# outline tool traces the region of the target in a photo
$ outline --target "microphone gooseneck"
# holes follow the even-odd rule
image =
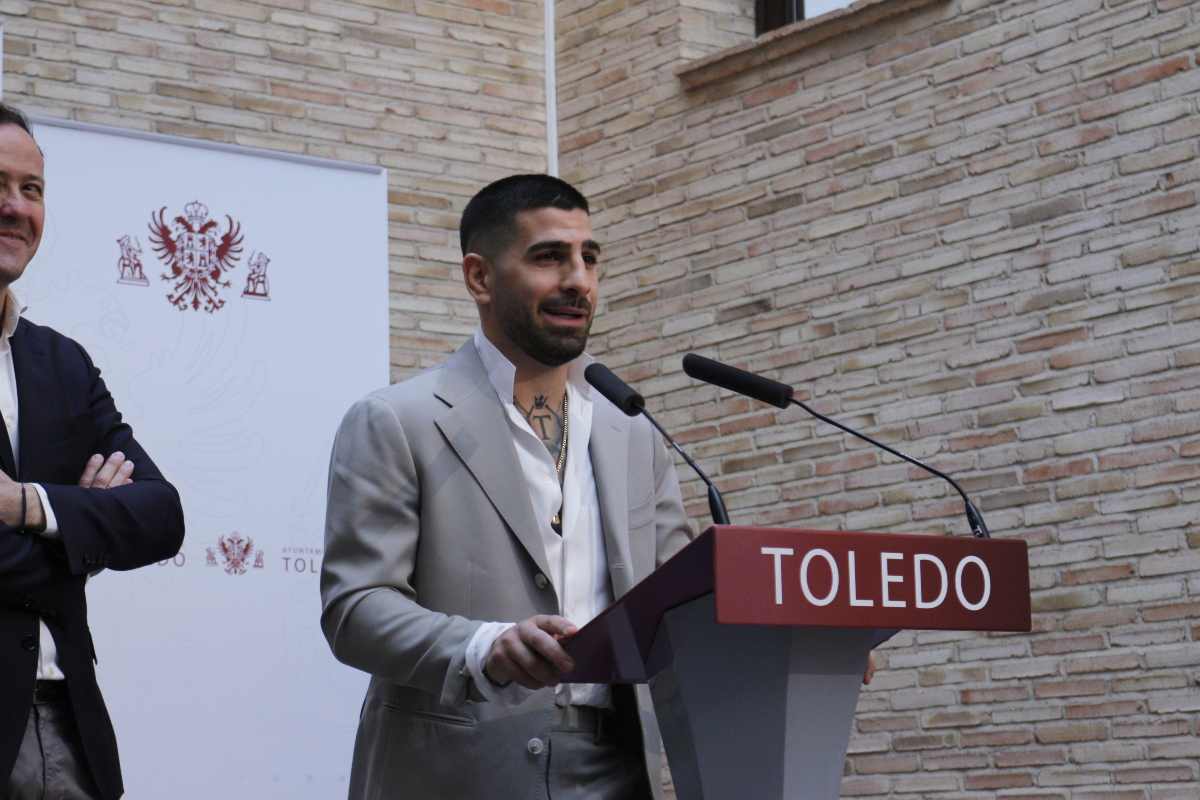
[[[693,354],[686,354],[683,360],[684,371],[693,378],[710,383],[781,408],[786,408],[789,404],[798,406],[811,415],[839,429],[890,453],[945,480],[959,493],[964,503],[966,516],[973,535],[979,538],[990,538],[990,534],[982,515],[972,503],[956,481],[944,473],[887,445],[836,421],[816,411],[794,397],[794,390],[786,385],[725,364]]]
[[[726,525],[731,524],[723,500],[718,489],[703,471],[645,409],[644,398],[600,362],[594,362],[585,369],[585,380],[626,415],[631,416],[643,415],[672,447],[697,474],[706,485],[710,512],[715,524]]]
[[[926,464],[864,434],[858,432],[816,411],[793,397],[790,402],[806,411],[811,415],[860,439],[868,442],[886,451],[947,481],[962,497],[965,507],[965,512],[973,534],[979,538],[990,538],[990,534],[979,511],[974,507],[964,491],[955,480],[944,473]]]

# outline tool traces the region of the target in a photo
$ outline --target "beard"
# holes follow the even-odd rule
[[[504,305],[498,309],[500,325],[506,337],[528,356],[547,366],[554,367],[567,363],[582,354],[585,348],[592,320],[590,304],[583,298],[572,300],[553,300],[544,302],[540,307],[570,306],[583,309],[589,313],[588,323],[582,329],[566,329],[550,327],[541,323],[534,312],[529,312],[522,308]]]

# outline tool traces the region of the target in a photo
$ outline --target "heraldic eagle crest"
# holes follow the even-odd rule
[[[168,301],[181,310],[204,310],[211,313],[223,307],[225,302],[219,295],[221,289],[230,287],[230,282],[222,279],[223,274],[236,266],[242,252],[240,224],[227,215],[228,228],[218,241],[218,223],[209,218],[209,209],[198,200],[184,206],[185,215],[176,216],[168,225],[165,219],[165,206],[156,214],[152,212],[149,225],[151,245],[170,272],[160,275],[163,280],[174,281],[171,293],[167,295]]]
[[[221,556],[225,563],[225,572],[229,574],[244,574],[247,570],[250,559],[254,551],[253,538],[243,536],[235,532],[228,537],[221,535],[217,541]]]

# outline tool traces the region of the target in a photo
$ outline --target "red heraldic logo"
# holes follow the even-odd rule
[[[253,568],[262,569],[264,565],[264,557],[262,549],[255,550],[253,538],[234,532],[227,536],[221,535],[218,540],[216,549],[210,547],[206,548],[207,562],[208,566],[218,566],[218,555],[223,563],[225,574],[236,575],[245,574],[253,562]]]
[[[209,217],[209,209],[197,200],[184,206],[185,215],[176,216],[169,224],[165,219],[165,205],[157,214],[151,213],[150,241],[159,258],[169,270],[161,279],[173,282],[172,292],[166,296],[169,302],[181,310],[203,310],[212,313],[226,305],[220,295],[221,289],[230,287],[230,281],[222,279],[224,273],[236,267],[242,253],[240,224],[226,214],[227,230],[218,238],[218,223]]]

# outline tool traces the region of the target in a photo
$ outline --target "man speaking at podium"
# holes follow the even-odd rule
[[[593,238],[587,200],[569,184],[547,175],[518,175],[494,182],[471,199],[461,219],[462,275],[479,312],[480,328],[444,365],[368,395],[348,410],[335,440],[330,467],[325,556],[321,579],[323,630],[337,658],[373,675],[360,716],[350,784],[350,798],[638,798],[658,794],[658,759],[643,746],[642,726],[653,719],[628,686],[559,684],[573,665],[557,639],[568,636],[685,545],[691,537],[672,460],[645,418],[628,418],[582,380],[589,359],[583,352],[598,300],[601,248]]]

